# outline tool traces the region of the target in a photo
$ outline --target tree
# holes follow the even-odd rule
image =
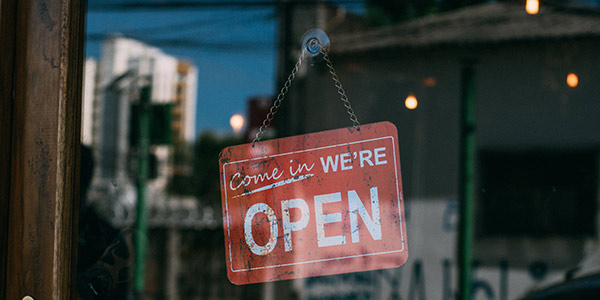
[[[219,163],[219,155],[222,149],[229,146],[242,143],[243,139],[233,136],[219,137],[212,133],[209,132],[201,134],[193,146],[192,150],[189,144],[187,150],[183,147],[176,147],[176,151],[174,157],[175,165],[189,165],[193,166],[192,172],[178,174],[174,174],[169,184],[169,193],[179,195],[184,195],[195,196],[204,204],[218,207],[221,201]]]

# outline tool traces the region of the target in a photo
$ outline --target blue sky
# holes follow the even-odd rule
[[[192,61],[198,67],[198,94],[196,128],[197,133],[209,130],[224,133],[232,132],[228,119],[235,114],[245,115],[247,100],[252,97],[277,94],[279,88],[275,86],[276,81],[277,41],[277,23],[275,5],[268,5],[270,1],[242,0],[225,2],[205,0],[179,0],[179,2],[206,3],[211,5],[202,5],[190,8],[168,8],[150,9],[137,7],[133,9],[100,9],[104,6],[117,3],[131,3],[136,0],[88,0],[86,55],[100,58],[101,36],[116,33],[120,33],[135,38],[162,49],[169,54]],[[363,3],[359,0],[333,0],[343,2],[348,10],[359,13],[364,10]],[[144,4],[171,4],[178,1],[162,0],[137,0]],[[227,6],[223,3],[244,3],[244,1],[253,5]]]
[[[254,7],[241,9],[215,8],[202,8],[194,10],[151,10],[106,11],[94,10],[92,5],[88,11],[86,31],[89,37],[110,33],[118,32],[145,40],[172,55],[190,60],[198,66],[198,101],[196,127],[198,133],[207,130],[222,132],[230,132],[229,119],[234,113],[245,114],[247,98],[254,96],[271,95],[275,92],[276,32],[276,21],[274,8]],[[87,38],[86,43],[86,55],[98,58],[100,54],[101,40],[97,38]],[[195,42],[194,44],[181,47],[165,41],[175,39]]]

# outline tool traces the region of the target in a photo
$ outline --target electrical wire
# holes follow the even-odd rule
[[[259,51],[269,50],[275,47],[274,42],[260,41],[253,40],[251,41],[227,41],[211,39],[211,37],[217,37],[222,35],[214,31],[225,28],[229,31],[233,28],[263,22],[270,22],[275,20],[276,16],[275,12],[262,12],[241,18],[226,18],[220,17],[217,21],[213,18],[209,19],[204,18],[186,22],[149,27],[124,30],[119,30],[118,33],[112,32],[95,32],[86,34],[86,40],[91,43],[100,42],[112,36],[120,36],[142,41],[144,43],[158,47],[169,48],[182,48],[225,51],[232,52],[242,51],[250,49],[255,49]],[[201,35],[196,34],[192,37],[185,36],[200,30],[205,30]],[[168,35],[168,37],[162,38],[156,35]],[[203,36],[203,40],[198,40],[198,36]]]
[[[105,33],[95,33],[86,35],[86,40],[89,42],[101,42],[108,38],[115,36],[121,36],[137,40],[149,45],[162,48],[186,48],[193,49],[214,50],[234,52],[244,52],[262,50],[262,51],[274,49],[276,47],[276,43],[272,41],[202,41],[189,38],[149,38],[141,36],[137,36]]]
[[[88,11],[112,11],[135,10],[158,10],[173,9],[178,10],[195,8],[199,9],[215,8],[219,7],[224,8],[237,8],[260,7],[276,7],[282,5],[299,5],[304,6],[325,4],[344,5],[365,5],[365,0],[341,0],[333,1],[311,0],[296,0],[280,1],[276,0],[232,1],[210,1],[168,1],[162,2],[130,1],[118,3],[119,2],[95,2],[88,5]]]
[[[273,11],[267,14],[262,13],[253,15],[239,19],[234,19],[220,18],[217,20],[205,18],[188,22],[169,24],[159,26],[122,30],[122,33],[126,35],[136,35],[153,34],[151,35],[170,33],[174,32],[179,33],[189,30],[195,30],[201,28],[213,27],[216,25],[221,25],[227,22],[224,26],[236,26],[254,23],[272,21],[276,19],[276,15]]]

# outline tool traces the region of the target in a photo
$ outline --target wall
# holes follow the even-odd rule
[[[300,291],[301,299],[440,299],[449,300],[453,298],[457,291],[455,287],[457,280],[457,263],[455,257],[458,214],[458,204],[454,198],[438,199],[407,199],[407,225],[409,252],[409,261],[401,268],[323,277],[307,278],[296,283],[295,287]],[[474,299],[514,299],[524,295],[528,290],[549,278],[560,276],[560,272],[543,268],[548,266],[547,261],[536,261],[523,268],[515,268],[509,264],[508,258],[497,260],[493,265],[483,266],[476,262],[474,268],[473,291]]]
[[[477,150],[550,151],[588,150],[600,154],[600,103],[600,87],[592,81],[600,75],[598,70],[600,41],[590,39],[469,46],[449,46],[418,49],[388,49],[363,53],[332,54],[331,59],[359,120],[362,124],[387,120],[393,122],[398,129],[404,191],[407,202],[413,210],[409,219],[409,262],[400,269],[306,281],[300,288],[316,292],[304,294],[305,299],[318,299],[324,291],[355,290],[372,298],[393,294],[395,285],[403,299],[446,299],[456,284],[455,232],[446,231],[441,223],[445,210],[458,193],[460,73],[465,59],[476,61],[476,128]],[[511,299],[555,275],[559,278],[597,247],[598,227],[594,236],[534,236],[489,238],[480,236],[475,240],[475,283],[480,299]],[[325,66],[303,67],[284,104],[291,113],[286,120],[291,135],[349,126],[350,122]],[[413,93],[419,100],[417,110],[404,108],[404,98]],[[579,86],[572,88],[567,86],[566,78],[569,71],[579,75]],[[486,217],[479,212],[476,218],[480,221]]]

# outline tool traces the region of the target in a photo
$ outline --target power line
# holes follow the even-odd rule
[[[123,34],[128,35],[138,35],[151,34],[170,33],[175,30],[179,33],[191,29],[195,29],[209,27],[214,28],[215,25],[219,25],[227,22],[226,26],[234,26],[251,23],[272,21],[276,19],[276,14],[274,13],[263,14],[265,13],[251,15],[245,18],[235,19],[228,19],[220,18],[219,20],[209,19],[211,20],[204,19],[194,20],[194,21],[157,26],[142,28],[138,28],[127,30],[122,30]]]
[[[365,0],[345,0],[333,1],[311,0],[291,0],[287,1],[269,0],[257,0],[255,1],[177,1],[159,2],[161,3],[139,1],[135,2],[111,3],[104,2],[91,4],[88,5],[88,11],[110,11],[139,10],[176,9],[176,10],[196,8],[237,8],[260,7],[275,7],[281,5],[297,5],[304,6],[324,4],[345,5],[352,5],[365,4]]]
[[[232,42],[222,41],[202,41],[185,38],[146,38],[138,36],[109,34],[101,33],[86,34],[86,40],[90,42],[100,42],[108,38],[116,36],[120,36],[137,40],[156,47],[167,48],[182,48],[203,49],[207,49],[223,51],[234,51],[247,52],[250,50],[265,50],[274,48],[276,46],[274,42],[270,41],[236,41]]]

